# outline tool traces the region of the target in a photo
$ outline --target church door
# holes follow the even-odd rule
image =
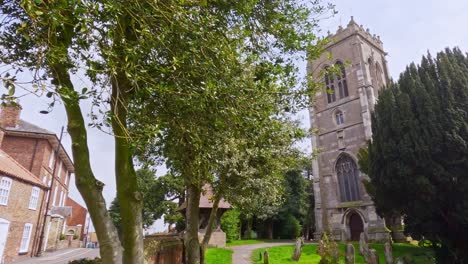
[[[364,230],[364,227],[363,222],[361,218],[357,213],[353,213],[350,217],[349,220],[349,224],[351,236],[351,241],[359,241],[360,235]]]

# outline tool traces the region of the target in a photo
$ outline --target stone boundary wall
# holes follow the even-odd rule
[[[150,236],[146,236],[144,240],[144,248],[145,264],[183,264],[183,240],[177,235],[152,235]]]

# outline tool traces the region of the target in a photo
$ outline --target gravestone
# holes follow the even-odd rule
[[[393,264],[394,262],[394,260],[392,252],[392,247],[390,243],[388,242],[387,241],[384,245],[384,252],[386,264]]]
[[[355,251],[354,246],[350,243],[349,242],[346,246],[345,255],[345,264],[355,264]]]
[[[296,239],[295,247],[293,253],[292,257],[290,258],[294,261],[299,261],[302,253],[302,247],[304,242],[302,237],[300,237]]]
[[[401,258],[400,258],[396,260],[396,264],[405,264],[404,260]]]
[[[359,253],[360,255],[365,256],[364,251],[367,246],[367,242],[366,242],[364,233],[363,232],[360,234],[359,247]]]
[[[379,264],[379,257],[377,251],[374,249],[370,249],[367,262],[369,264]]]
[[[269,254],[267,250],[265,250],[264,255],[264,264],[269,264]]]

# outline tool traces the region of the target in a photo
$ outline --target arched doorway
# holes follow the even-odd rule
[[[354,212],[350,215],[349,220],[350,237],[351,241],[359,241],[360,237],[360,235],[364,230],[364,225],[362,219],[358,214]]]

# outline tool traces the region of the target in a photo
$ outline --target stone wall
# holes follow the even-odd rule
[[[144,253],[145,257],[144,264],[182,264],[183,260],[183,240],[176,235],[153,235],[151,236],[147,236],[144,241]]]

